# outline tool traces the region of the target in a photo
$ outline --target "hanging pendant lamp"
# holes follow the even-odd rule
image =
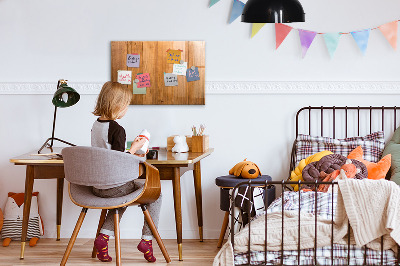
[[[245,5],[242,13],[242,17],[241,21],[248,23],[282,23],[301,22],[305,22],[305,14],[303,8],[301,4],[298,0],[249,0]]]

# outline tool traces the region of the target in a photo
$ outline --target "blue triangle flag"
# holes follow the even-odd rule
[[[331,57],[332,58],[337,48],[341,34],[339,33],[326,33],[324,34],[323,35],[324,39],[329,53]]]
[[[238,0],[234,0],[233,3],[231,14],[229,21],[229,23],[231,23],[235,20],[240,16],[241,16],[243,10],[245,5],[244,3]]]
[[[369,37],[370,33],[370,29],[365,29],[367,30],[357,31],[351,32],[352,35],[357,44],[361,51],[363,55],[365,54],[368,44]]]
[[[215,4],[221,0],[210,0],[209,8],[210,7],[211,7]]]

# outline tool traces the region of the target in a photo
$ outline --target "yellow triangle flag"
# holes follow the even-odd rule
[[[253,38],[266,23],[252,23],[252,31],[251,38]]]

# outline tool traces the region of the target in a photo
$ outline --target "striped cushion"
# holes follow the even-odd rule
[[[303,159],[316,153],[324,150],[328,150],[334,153],[343,155],[347,157],[350,152],[358,146],[362,146],[364,153],[364,159],[371,162],[377,162],[380,160],[384,147],[384,135],[383,131],[377,131],[379,132],[372,133],[363,137],[354,137],[342,139],[335,139],[327,137],[314,136],[299,134],[296,140],[296,155],[295,160],[296,166]]]
[[[22,218],[19,218],[15,220],[4,220],[3,227],[1,233],[3,239],[6,238],[10,238],[13,240],[21,240],[22,224]],[[40,237],[39,217],[33,217],[29,219],[28,226],[27,239],[30,239],[34,237],[40,238]]]

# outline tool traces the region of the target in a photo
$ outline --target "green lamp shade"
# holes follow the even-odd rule
[[[72,106],[78,102],[80,98],[80,96],[78,92],[66,84],[61,84],[58,89],[54,94],[53,97],[52,102],[54,106],[63,108]]]

